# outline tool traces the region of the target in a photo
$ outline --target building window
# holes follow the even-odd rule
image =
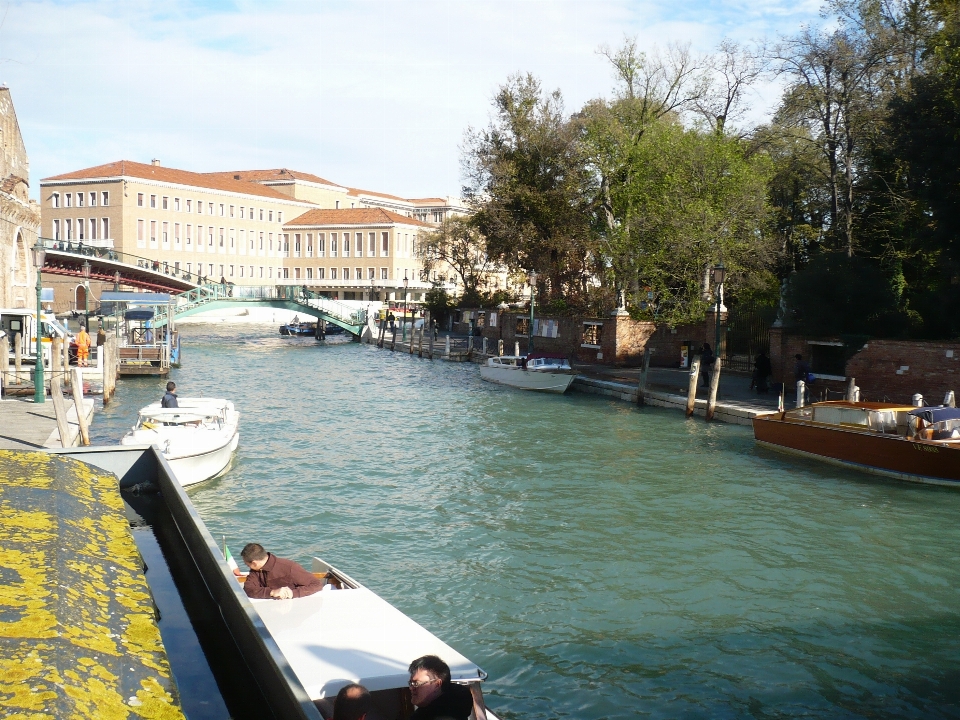
[[[72,221],[69,219],[64,219],[64,226],[65,238],[68,242],[72,240]]]
[[[93,240],[97,239],[97,222],[96,218],[91,218],[89,222],[90,224],[90,239]]]
[[[219,203],[219,213],[221,217],[225,217],[225,204],[221,203],[220,205]]]
[[[325,268],[317,268],[317,280],[321,280],[325,279]]]
[[[137,248],[143,248],[146,246],[145,237],[145,221],[140,218],[137,222]]]
[[[165,248],[169,248],[168,228],[169,222],[162,222],[162,233],[161,237],[162,241],[162,246]]]
[[[174,198],[174,210],[178,212],[179,212],[181,208],[180,199],[181,198]]]
[[[350,253],[350,233],[343,233],[342,250],[344,257],[349,257]]]
[[[60,193],[53,193],[51,197],[52,205],[53,208],[60,208]]]
[[[150,248],[157,248],[157,221],[150,221]]]
[[[59,241],[60,239],[60,222],[58,219],[54,219],[52,227],[52,235],[53,239]]]
[[[264,250],[264,233],[260,231],[259,236],[259,250],[262,251]]]
[[[214,271],[214,265],[212,264],[208,264],[208,278],[209,280],[209,276],[213,275]]]
[[[65,202],[64,203],[64,207],[68,208],[72,206],[72,193],[66,193],[64,197]]]
[[[83,207],[84,205],[84,193],[82,192],[78,192],[77,195],[77,207]]]
[[[337,233],[331,233],[330,244],[330,257],[337,257]]]
[[[278,219],[278,223],[282,223],[282,211],[278,211],[278,215],[277,213]]]
[[[272,254],[274,249],[273,244],[273,233],[268,233],[268,251],[271,255]]]
[[[179,249],[181,243],[180,230],[181,228],[180,223],[174,223],[174,243],[175,247]]]
[[[301,279],[301,269],[300,267],[296,267],[295,269],[294,267],[294,279],[298,280]]]
[[[320,232],[317,236],[317,257],[325,257],[325,234]]]
[[[249,270],[249,277],[252,278],[254,277],[254,266],[250,265],[252,266],[248,266]]]
[[[356,269],[355,267],[355,279],[358,281],[362,280],[363,276],[362,268],[357,267]]]
[[[187,223],[185,230],[185,234],[186,244],[188,247],[192,245],[192,225]]]
[[[150,198],[150,207],[152,208],[156,208],[157,206],[157,196],[155,195],[151,195]]]
[[[348,268],[343,268],[343,274],[342,276],[343,280],[349,280],[350,278],[350,269]]]
[[[330,271],[330,279],[332,280],[336,280],[337,278],[337,268],[331,268]]]
[[[211,248],[214,246],[214,234],[215,228],[211,225],[208,229],[208,244]]]
[[[388,268],[382,267],[381,270],[381,280],[387,280],[388,278]]]
[[[259,211],[259,220],[262,221],[263,221],[264,217],[264,212],[262,208]]]
[[[102,191],[101,196],[101,206],[109,206],[109,191]]]
[[[192,264],[191,262],[187,262],[185,266],[186,271],[188,274],[192,272]]]
[[[289,268],[284,267],[282,270],[283,275],[283,279],[289,279]],[[278,275],[280,271],[280,269],[279,268],[278,271]]]
[[[221,227],[219,230],[219,247],[224,249],[225,245],[225,229]]]
[[[229,265],[229,277],[234,277],[234,265]]]
[[[101,235],[103,239],[111,239],[110,230],[110,222],[109,218],[102,218],[101,222],[102,228],[102,235]]]
[[[311,280],[313,279],[313,268],[311,267],[307,267],[306,270],[306,279]]]
[[[313,235],[310,233],[306,233],[306,257],[311,258],[313,255]]]
[[[235,252],[235,231],[232,227],[230,230],[229,237],[230,242],[229,246],[231,253]]]
[[[168,200],[170,199],[166,196],[162,196],[162,209],[167,210],[169,209],[169,205]]]
[[[185,211],[188,213],[192,212],[192,200],[190,199],[186,199],[185,202]]]
[[[229,215],[232,219],[234,216],[235,210],[235,206],[231,205],[229,207]]]
[[[239,209],[239,213],[240,219],[244,219],[245,217],[245,210],[244,206],[240,206]]]
[[[93,207],[96,206],[96,192],[90,192],[89,195],[89,206]]]
[[[255,231],[251,230],[249,232],[249,248],[252,254],[255,249]],[[252,277],[252,270],[251,275]]]
[[[368,234],[368,246],[369,250],[368,253],[370,257],[375,257],[376,253],[376,235],[373,231]]]
[[[362,233],[358,232],[355,236],[355,253],[356,257],[363,257],[363,237]]]
[[[208,214],[210,215],[214,215],[214,205],[211,201],[208,204]]]
[[[371,280],[375,279],[375,268],[371,267],[369,268],[368,269],[368,279]]]
[[[241,265],[239,267],[239,275],[242,279],[244,276],[245,270],[245,266]]]
[[[381,256],[385,257],[389,255],[389,232],[381,232]]]

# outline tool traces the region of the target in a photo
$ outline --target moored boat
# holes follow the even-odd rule
[[[317,329],[317,323],[309,322],[299,322],[295,321],[280,326],[279,331],[281,335],[296,336],[312,336],[316,335]]]
[[[766,447],[854,468],[872,473],[909,481],[947,485],[960,485],[960,409],[947,407],[918,408],[888,403],[829,401],[791,410],[758,415],[752,420],[756,441]]]
[[[410,706],[407,668],[411,661],[424,655],[437,655],[449,665],[453,682],[465,685],[470,689],[474,705],[474,717],[496,720],[496,716],[485,708],[480,683],[488,676],[482,669],[386,601],[348,575],[318,558],[313,558],[312,573],[324,581],[323,590],[307,597],[279,601],[251,599],[252,604],[308,695],[327,718],[332,715],[332,702],[341,688],[350,683],[359,683],[371,692],[379,717],[407,717]],[[246,576],[239,574],[241,583]]]
[[[483,380],[526,390],[561,394],[566,391],[577,375],[565,357],[559,355],[541,354],[532,354],[528,356],[497,356],[489,358],[486,363],[480,366],[480,375]]]
[[[239,414],[229,400],[212,398],[178,398],[178,408],[163,408],[158,401],[140,410],[137,423],[121,440],[121,445],[157,445],[181,484],[187,486],[221,475],[228,469],[239,440]]]

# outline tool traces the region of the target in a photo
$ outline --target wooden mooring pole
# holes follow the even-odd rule
[[[653,349],[647,348],[644,353],[637,391],[637,404],[643,406],[645,403],[645,394],[647,383],[648,373],[651,356],[654,352]]]
[[[86,446],[90,446],[89,428],[84,408],[82,372],[81,368],[74,368],[72,372],[73,374],[73,383],[72,392],[77,415],[80,432],[81,445]]]
[[[22,351],[21,353],[22,338],[21,333],[17,332],[14,336],[14,357],[15,381],[18,386],[21,382],[21,375]]]
[[[0,387],[6,387],[9,383],[9,348],[7,336],[5,334],[0,340]]]
[[[706,413],[706,421],[712,421],[715,413],[717,396],[721,370],[721,357],[716,356],[712,371],[710,375],[710,391]]]
[[[69,429],[69,424],[67,418],[67,410],[63,395],[60,376],[54,375],[51,379],[51,396],[54,407],[56,420],[62,448],[71,447]]]
[[[694,414],[699,373],[701,362],[701,355],[695,355],[692,360],[691,364],[686,407],[686,417],[690,417]]]

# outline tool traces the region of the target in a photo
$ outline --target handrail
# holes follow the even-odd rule
[[[198,274],[186,272],[165,261],[160,261],[146,258],[110,248],[85,245],[80,240],[76,245],[71,241],[60,241],[48,238],[39,238],[44,247],[50,250],[122,263],[137,268],[167,275],[189,282],[199,283],[203,277]]]

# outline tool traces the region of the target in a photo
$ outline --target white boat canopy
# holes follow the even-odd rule
[[[406,687],[409,677],[406,669],[414,659],[427,654],[437,655],[450,666],[452,680],[462,682],[480,682],[487,675],[476,665],[413,620],[371,591],[320,560],[314,558],[313,569],[314,573],[331,571],[357,586],[325,590],[304,598],[289,600],[252,600],[254,606],[311,699],[334,697],[341,688],[350,683],[360,683],[371,691]]]

